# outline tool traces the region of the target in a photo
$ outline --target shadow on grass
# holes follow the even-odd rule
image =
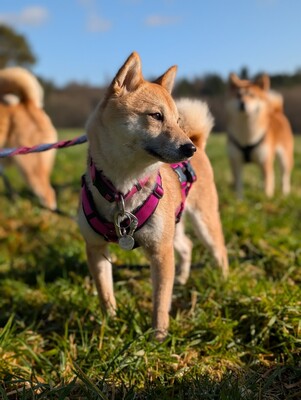
[[[3,399],[10,400],[16,399],[28,400],[33,398],[58,400],[62,399],[101,400],[117,399],[130,400],[228,400],[247,400],[270,399],[276,400],[291,399],[299,399],[301,392],[301,368],[278,366],[273,368],[247,369],[241,369],[226,372],[220,379],[213,379],[209,373],[196,376],[185,376],[167,381],[163,378],[153,381],[146,380],[142,388],[122,383],[111,383],[103,382],[100,377],[96,380],[90,379],[79,367],[75,366],[76,377],[69,382],[52,387],[33,378],[31,382],[15,376],[7,375],[0,386],[0,393]]]
[[[48,246],[41,243],[39,251],[37,252],[28,259],[24,267],[20,268],[13,258],[9,268],[3,271],[0,271],[0,279],[11,279],[24,282],[25,283],[32,286],[36,285],[39,276],[42,274],[46,284],[54,281],[59,278],[67,278],[71,272],[79,275],[80,276],[86,276],[87,272],[86,262],[82,259],[82,255],[80,249],[66,249],[66,251],[62,252],[62,248],[55,246]]]

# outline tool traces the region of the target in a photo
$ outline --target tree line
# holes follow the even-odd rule
[[[43,81],[45,89],[45,107],[56,127],[67,128],[84,128],[88,116],[102,97],[105,91],[105,87],[96,87],[75,83],[71,83],[62,88],[56,88],[53,84]],[[174,97],[189,97],[202,99],[207,102],[215,120],[214,132],[226,132],[226,115],[225,106],[228,96],[228,81],[217,74],[208,74],[202,77],[197,77],[191,80],[184,78],[177,81],[173,93]],[[284,74],[270,75],[272,89],[276,90],[283,95],[285,112],[289,119],[294,132],[301,134],[301,114],[300,110],[301,100],[301,70],[293,74]],[[246,68],[242,68],[239,74],[243,78]]]
[[[89,115],[104,94],[105,87],[94,87],[84,84],[70,83],[61,88],[56,87],[54,83],[38,77],[45,90],[45,108],[57,128],[83,128]],[[199,98],[207,102],[215,120],[214,130],[223,133],[226,129],[226,118],[225,105],[228,95],[228,80],[217,74],[207,74],[193,79],[183,78],[177,81],[173,93],[174,97],[186,97]],[[0,24],[0,68],[16,65],[23,66],[30,69],[36,62],[36,57],[33,53],[30,46],[25,37],[8,26]],[[283,95],[285,112],[289,119],[295,133],[301,133],[301,114],[300,110],[301,98],[301,68],[292,74],[278,74],[270,75],[272,89],[276,90]],[[242,67],[238,75],[242,78],[251,79],[256,77],[250,75],[247,67]]]

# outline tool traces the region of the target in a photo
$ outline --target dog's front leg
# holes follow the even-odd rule
[[[237,159],[231,158],[230,161],[230,166],[232,171],[233,181],[234,190],[237,198],[242,200],[243,196],[243,185],[242,181],[243,169],[243,165],[241,161]]]
[[[173,287],[175,271],[173,242],[169,243],[162,243],[160,247],[150,254],[151,262],[151,272],[153,288],[153,327],[155,331],[155,338],[160,341],[164,340],[167,334],[169,325],[169,314],[171,303]]]
[[[114,316],[116,313],[116,301],[114,295],[113,285],[112,266],[111,262],[109,260],[109,253],[106,245],[102,246],[88,245],[87,243],[86,248],[88,263],[90,272],[95,282],[102,309],[107,315]]]
[[[264,185],[265,193],[267,197],[273,197],[274,193],[275,183],[275,177],[274,173],[273,164],[274,161],[272,157],[270,157],[263,163],[262,167],[262,171],[264,180]]]

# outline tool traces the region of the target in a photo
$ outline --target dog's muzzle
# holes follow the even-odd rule
[[[196,148],[193,143],[186,143],[188,144],[181,145],[179,149],[179,151],[180,155],[184,158],[188,158],[192,157],[195,152],[196,152]]]
[[[192,142],[188,142],[190,143],[183,144],[176,148],[171,146],[167,149],[162,150],[162,148],[158,149],[151,147],[146,147],[145,150],[151,155],[161,161],[168,163],[178,162],[186,160],[193,156],[193,155],[197,149],[196,148]]]

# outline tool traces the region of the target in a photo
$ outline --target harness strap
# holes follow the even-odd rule
[[[231,142],[242,152],[244,159],[245,162],[247,163],[251,162],[251,155],[253,150],[262,143],[265,137],[265,134],[255,143],[254,144],[242,146],[233,136],[228,133],[228,137]]]
[[[171,166],[171,167],[175,172],[178,176],[181,186],[181,190],[182,200],[179,206],[176,211],[176,222],[177,224],[180,220],[185,206],[185,202],[190,190],[192,185],[196,180],[197,178],[195,173],[189,161],[186,161],[182,162],[169,165]]]
[[[87,186],[84,175],[82,178],[82,190],[81,194],[82,198],[82,205],[85,216],[89,224],[94,231],[104,237],[104,239],[110,242],[118,242],[118,237],[116,233],[114,223],[108,221],[98,213],[92,195]],[[155,185],[151,194],[147,198],[144,203],[137,208],[132,212],[138,220],[138,224],[136,231],[142,228],[143,226],[154,213],[160,200],[164,193],[162,186],[162,179],[160,174],[158,174]],[[121,224],[121,227],[126,229],[128,227]]]
[[[124,200],[128,199],[136,193],[142,189],[142,188],[147,182],[149,178],[147,177],[144,179],[137,182],[132,188],[129,192],[124,195],[116,190],[115,186],[112,183],[101,171],[97,170],[91,158],[90,159],[90,174],[92,179],[93,185],[97,188],[99,192],[107,201],[111,202],[118,201],[122,195]]]
[[[82,191],[81,189],[82,205],[83,211],[89,224],[94,231],[104,237],[105,241],[117,243],[118,239],[116,232],[114,223],[108,221],[98,213],[95,204],[93,197],[86,183],[85,175],[82,178]],[[138,220],[138,225],[135,232],[142,228],[155,211],[161,198],[163,197],[164,191],[162,185],[162,179],[160,173],[158,173],[154,187],[151,193],[143,203],[132,212]],[[194,181],[196,180],[196,175],[189,161],[182,162],[170,165],[178,176],[181,186],[182,201],[176,211],[176,224],[180,221],[184,208],[186,198]],[[121,228],[127,229],[128,226],[124,220],[121,224]],[[115,189],[114,197],[117,193]],[[91,175],[92,179],[93,181],[93,175]],[[130,194],[133,189],[129,192]],[[110,181],[108,181],[110,186]]]

